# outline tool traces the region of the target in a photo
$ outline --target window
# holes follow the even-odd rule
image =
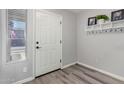
[[[10,34],[11,42],[11,47],[25,47],[25,38],[24,34],[25,30],[25,22],[12,20],[10,21],[9,22],[9,26],[10,30],[9,28],[10,32],[9,30]]]
[[[8,56],[8,62],[13,61],[22,60],[26,59],[25,52],[26,54],[26,34],[27,28],[26,30],[27,26],[26,28],[27,24],[26,26],[27,22],[27,11],[23,9],[10,9],[7,11],[8,19],[7,21],[8,25],[8,33],[7,31],[8,35],[8,47],[7,45],[8,52],[7,50],[8,54],[7,52]]]

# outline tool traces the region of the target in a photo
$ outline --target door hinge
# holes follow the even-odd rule
[[[62,40],[60,40],[60,44],[62,44]]]
[[[60,60],[60,64],[62,62],[61,58]]]
[[[60,23],[61,24],[62,24],[61,20]]]

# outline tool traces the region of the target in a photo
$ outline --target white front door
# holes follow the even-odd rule
[[[60,42],[61,38],[61,16],[59,16],[55,14],[44,11],[36,10],[35,16],[36,22],[35,27],[36,25],[36,76],[38,76],[49,72],[60,68],[61,66],[60,60],[61,58],[61,50],[62,46]]]

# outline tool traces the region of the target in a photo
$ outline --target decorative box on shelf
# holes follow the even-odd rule
[[[120,32],[118,33],[123,32],[124,32],[124,20],[120,20],[120,21],[106,22],[108,23],[98,24],[90,26],[87,26],[85,30],[88,34],[93,34],[102,33],[113,32],[117,32],[115,33]]]

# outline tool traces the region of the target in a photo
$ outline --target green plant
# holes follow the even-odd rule
[[[105,15],[97,15],[96,18],[97,20],[104,19],[105,20],[109,20],[109,17]]]

